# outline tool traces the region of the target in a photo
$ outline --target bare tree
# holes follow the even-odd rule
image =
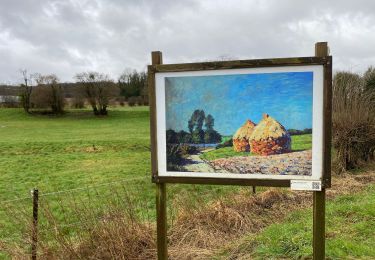
[[[31,103],[31,96],[33,88],[33,84],[32,86],[33,80],[33,75],[29,74],[28,73],[26,69],[21,69],[20,72],[22,76],[23,80],[23,82],[20,87],[20,93],[21,91],[20,97],[22,106],[25,112],[30,113]]]
[[[118,80],[118,84],[121,91],[121,95],[125,97],[126,98],[133,97],[137,97],[145,95],[147,95],[147,74],[144,72],[131,71],[127,68],[120,76]]]
[[[48,75],[38,75],[36,78],[37,86],[34,92],[37,92],[36,98],[33,98],[40,107],[46,106],[51,108],[52,113],[57,114],[63,113],[65,103],[64,96],[64,92],[62,87],[59,83],[59,80],[57,76],[53,74]]]
[[[119,90],[115,83],[110,79],[108,75],[96,72],[84,72],[76,75],[75,78],[80,84],[80,88],[85,97],[92,108],[95,115],[107,115],[108,113],[107,109],[109,102],[110,98],[114,97],[118,95]]]

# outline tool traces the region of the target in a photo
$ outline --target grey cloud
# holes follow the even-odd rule
[[[1,0],[0,5],[0,82],[19,80],[18,70],[22,68],[41,73],[55,73],[64,81],[72,81],[75,73],[88,70],[96,70],[107,73],[115,78],[126,68],[144,69],[149,62],[151,50],[162,50],[165,62],[171,63],[212,60],[222,55],[239,58],[258,58],[313,55],[313,44],[317,41],[328,41],[334,56],[334,69],[338,70],[347,69],[362,72],[368,65],[375,65],[375,54],[372,49],[375,44],[375,1],[369,0],[300,1],[256,0],[247,1],[243,0],[231,1],[190,0],[180,1],[168,0],[162,1],[130,0],[126,1],[104,0],[91,1],[69,0],[52,1],[46,0]]]

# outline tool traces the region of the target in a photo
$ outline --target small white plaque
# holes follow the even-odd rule
[[[311,181],[295,180],[291,180],[291,190],[299,190],[316,191],[321,191],[322,185],[321,186],[321,181]]]

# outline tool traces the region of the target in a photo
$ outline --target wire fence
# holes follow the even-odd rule
[[[108,233],[121,234],[131,234],[135,232],[154,234],[156,221],[155,194],[155,188],[149,176],[142,176],[101,183],[88,183],[80,187],[69,189],[50,191],[45,191],[34,186],[30,189],[25,189],[23,196],[19,196],[8,194],[9,199],[0,201],[0,259],[2,243],[11,244],[16,244],[16,248],[22,249],[24,254],[32,257],[41,256],[46,253],[42,248],[53,246],[61,248],[67,248],[71,245],[82,244],[85,240],[101,230],[105,230],[107,233],[97,235],[101,237]],[[168,192],[169,198],[167,212],[168,228],[173,229],[179,212],[179,201],[187,202],[189,208],[191,203],[200,203],[200,201],[214,199],[213,194],[219,194],[226,189],[234,190],[234,187],[220,186],[206,186],[177,184],[168,186]],[[142,232],[135,230],[142,225]],[[121,233],[116,229],[122,229]]]
[[[33,249],[38,240],[49,239],[59,233],[72,234],[72,236],[79,230],[87,230],[101,223],[115,220],[117,218],[124,218],[125,215],[130,216],[150,225],[155,221],[155,213],[152,212],[154,208],[154,200],[144,199],[144,197],[151,198],[154,194],[147,194],[150,189],[145,189],[145,185],[151,185],[150,177],[144,176],[141,177],[127,178],[105,183],[87,185],[77,188],[44,192],[33,187],[23,197],[17,197],[14,194],[15,199],[0,200],[0,242],[10,243],[17,242],[18,245],[24,245],[26,251],[31,247],[31,257],[36,254]],[[37,195],[37,202],[35,202],[35,195]],[[10,193],[7,197],[12,197]]]

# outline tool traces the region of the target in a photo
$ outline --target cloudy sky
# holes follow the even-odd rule
[[[56,73],[62,81],[72,81],[72,77],[78,72],[93,70],[104,72],[115,78],[127,68],[143,70],[150,61],[150,51],[159,50],[163,52],[165,63],[190,62],[212,60],[222,57],[241,59],[313,55],[313,44],[318,41],[328,41],[334,58],[334,69],[362,72],[370,65],[375,65],[375,0],[369,0],[282,0],[240,0],[236,1],[214,0],[187,0],[183,1],[171,0],[95,0],[88,1],[82,0],[0,0],[0,83],[17,83],[20,79],[19,69],[26,68],[29,72]]]

